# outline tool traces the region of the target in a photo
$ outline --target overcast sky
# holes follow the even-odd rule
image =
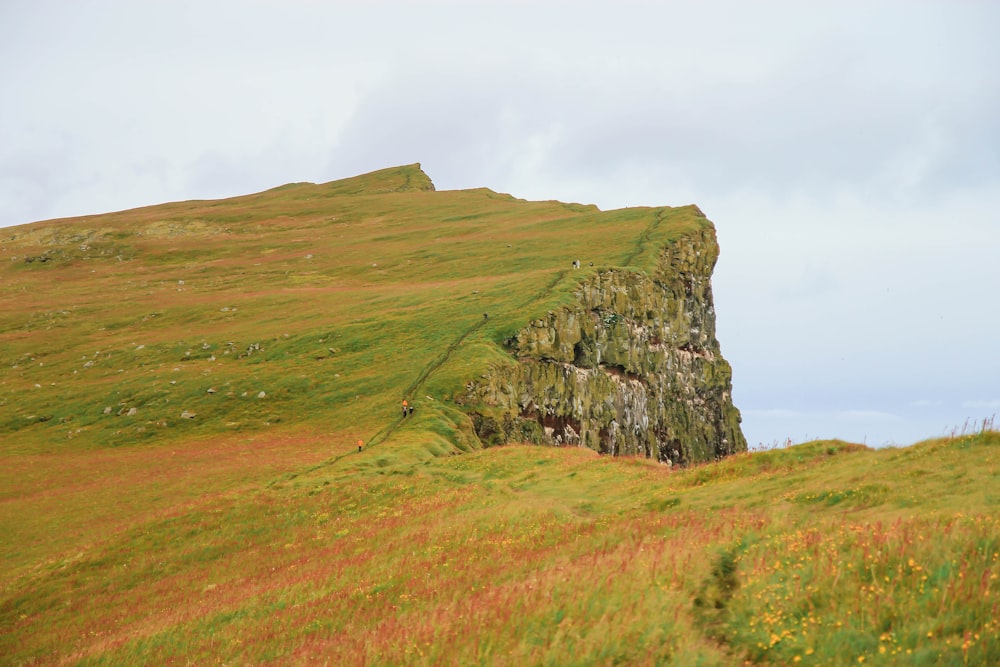
[[[1000,15],[999,2],[548,2],[92,1],[0,0],[0,226],[186,199],[228,197],[295,181],[323,182],[395,165],[420,162],[439,190],[484,186],[525,198],[595,203],[602,208],[697,203],[717,226],[723,252],[713,280],[722,352],[734,367],[734,398],[750,445],[833,437],[876,445],[912,443],[1000,413]]]

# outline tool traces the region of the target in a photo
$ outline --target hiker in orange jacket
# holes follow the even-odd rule
[[[408,403],[406,399],[405,398],[402,402],[402,416],[406,418],[408,411]]]

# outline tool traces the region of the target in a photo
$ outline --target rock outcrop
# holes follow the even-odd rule
[[[515,441],[583,446],[611,455],[640,455],[675,464],[698,463],[746,450],[747,444],[739,426],[741,418],[731,399],[731,366],[722,358],[715,334],[715,315],[709,278],[720,252],[713,229],[709,226],[670,242],[660,253],[653,272],[618,269],[601,270],[578,286],[575,304],[549,312],[517,333],[508,343],[513,358],[510,363],[495,365],[479,380],[466,387],[477,434],[486,445]]]

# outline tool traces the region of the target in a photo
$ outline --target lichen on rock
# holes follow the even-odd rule
[[[715,334],[715,316],[710,279],[719,251],[713,228],[709,225],[672,241],[663,247],[652,272],[614,268],[599,271],[578,285],[574,303],[537,318],[510,340],[511,363],[493,365],[481,379],[467,386],[466,402],[472,407],[475,430],[485,445],[519,441],[543,444],[584,446],[609,455],[640,455],[677,465],[705,461],[746,450],[747,444],[739,426],[741,418],[731,399],[731,366],[722,358]]]

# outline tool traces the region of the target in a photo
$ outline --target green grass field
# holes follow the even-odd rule
[[[322,185],[294,184],[231,200],[180,203],[1,230],[0,245],[0,664],[372,664],[977,665],[1000,664],[1000,482],[996,468],[1000,435],[990,430],[885,451],[833,441],[741,455],[681,471],[640,459],[604,458],[584,449],[511,446],[482,450],[455,399],[486,366],[505,357],[500,343],[531,319],[569,301],[575,284],[603,266],[648,270],[661,246],[711,225],[695,207],[602,211],[584,205],[523,201],[484,189],[436,193],[416,164]],[[417,407],[405,421],[397,411],[403,397]]]

